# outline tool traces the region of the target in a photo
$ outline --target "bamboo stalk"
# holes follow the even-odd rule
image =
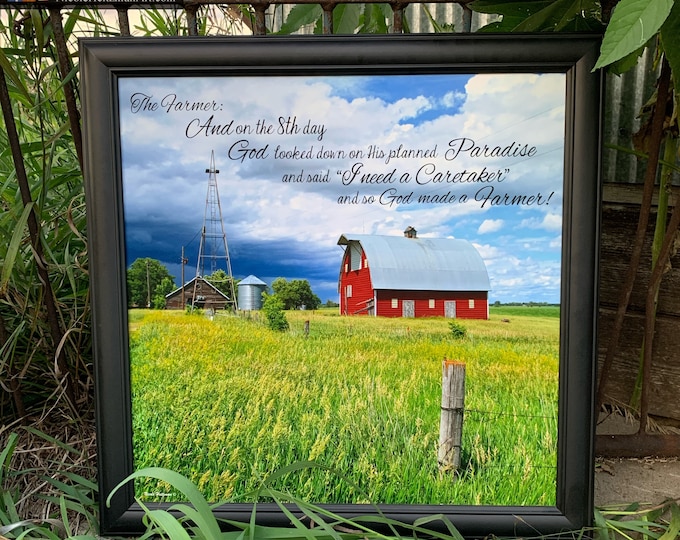
[[[646,313],[644,339],[643,371],[640,407],[640,415],[639,434],[645,433],[649,412],[649,403],[651,388],[651,377],[652,357],[656,316],[656,292],[667,269],[667,265],[676,242],[677,234],[680,224],[680,205],[675,204],[656,263],[649,281],[646,302]]]
[[[73,84],[74,78],[63,85],[64,94],[71,132],[73,137],[76,152],[81,170],[83,169],[83,148],[80,118]],[[57,52],[57,57],[60,75],[63,82],[69,74],[72,68],[69,58],[69,54],[61,18],[61,12],[59,8],[50,8],[49,12],[52,29]]]
[[[117,11],[119,26],[120,35],[126,37],[131,35],[128,10],[127,7],[118,7]]]

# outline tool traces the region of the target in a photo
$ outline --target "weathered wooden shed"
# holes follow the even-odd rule
[[[194,307],[201,309],[207,309],[220,310],[225,309],[230,302],[228,296],[223,293],[208,281],[201,277],[195,277],[184,285],[184,288],[180,287],[166,295],[166,309],[184,309],[194,301]]]
[[[458,239],[417,238],[415,229],[408,227],[403,237],[355,234],[343,234],[338,241],[339,245],[346,246],[339,274],[340,313],[350,315],[361,314],[391,317],[418,317],[441,316],[452,318],[488,319],[488,293],[490,286],[487,269],[477,249],[469,241]]]

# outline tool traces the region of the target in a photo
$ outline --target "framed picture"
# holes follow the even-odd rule
[[[600,43],[593,35],[479,35],[87,39],[80,40],[87,203],[95,352],[100,494],[103,500],[128,475],[147,466],[173,469],[195,482],[223,519],[249,521],[254,507],[258,523],[284,525],[291,521],[262,485],[287,493],[284,500],[314,503],[341,516],[370,520],[372,515],[444,530],[448,519],[464,536],[549,534],[591,525],[593,505],[593,407],[599,195],[601,80],[593,69]],[[183,498],[169,485],[147,477],[128,482],[101,510],[102,534],[135,534],[143,531],[141,502],[165,507]],[[445,406],[442,373],[453,363],[465,365],[463,405]],[[462,421],[454,463],[446,458],[443,411],[457,411]]]

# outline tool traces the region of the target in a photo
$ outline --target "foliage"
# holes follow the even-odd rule
[[[77,537],[81,540],[95,540],[98,522],[96,501],[97,487],[93,481],[80,474],[84,469],[93,474],[92,465],[79,450],[45,433],[31,427],[19,428],[12,432],[2,426],[0,430],[0,438],[5,444],[0,450],[0,538],[34,540],[57,540]],[[43,461],[43,455],[48,448],[61,455],[59,461],[50,459]],[[40,491],[36,494],[35,483],[40,485]]]
[[[70,407],[74,416],[91,414],[92,408],[90,314],[85,227],[85,213],[80,166],[64,103],[64,85],[59,72],[51,21],[40,11],[26,13],[6,9],[0,19],[0,75],[5,82],[10,107],[3,107],[3,114],[12,116],[18,139],[10,135],[9,125],[0,119],[0,234],[6,241],[0,243],[1,276],[0,281],[0,382],[5,390],[0,395],[0,420],[21,417],[28,412],[59,401]],[[67,40],[73,40],[74,25],[87,15],[85,11],[76,10],[64,17],[64,31]]]
[[[240,280],[234,279],[227,274],[223,269],[219,269],[204,278],[229,298],[232,299],[232,296],[236,296],[236,301],[238,296],[238,290],[237,285]]]
[[[390,28],[388,21],[391,17],[392,12],[388,4],[339,4],[333,10],[333,33],[338,34],[373,33],[385,34],[389,32]],[[290,11],[277,33],[282,34],[293,34],[307,27],[311,27],[314,34],[321,34],[323,30],[323,10],[320,4],[297,4]]]
[[[644,506],[638,503],[595,509],[595,515],[594,540],[615,540],[622,539],[631,540],[637,538],[649,540],[675,540],[680,537],[680,508],[677,501],[667,500],[661,504]]]
[[[501,19],[484,27],[481,31],[512,32],[530,32],[553,31],[557,32],[580,31],[596,31],[601,30],[603,26],[600,20],[600,2],[596,0],[527,0],[515,2],[509,2],[501,0],[475,0],[468,6],[474,11],[482,13],[502,15]]]
[[[451,335],[455,339],[461,339],[465,338],[467,334],[467,330],[463,324],[456,320],[453,320],[448,323]]]
[[[166,306],[166,295],[173,291],[175,287],[172,277],[164,277],[159,284],[155,287],[154,291],[154,295],[152,301],[152,307],[155,309],[164,309]]]
[[[604,31],[600,54],[594,69],[609,67],[616,73],[621,73],[633,67],[645,46],[658,46],[665,54],[676,77],[680,70],[680,4],[671,0],[626,0],[602,2],[598,0],[525,0],[517,2],[505,2],[501,0],[475,0],[469,6],[475,11],[482,13],[492,13],[500,15],[502,19],[487,26],[482,31],[530,32],[561,31]],[[608,13],[603,14],[603,4],[607,5],[607,13],[611,5],[615,5],[609,21]]]
[[[257,482],[254,491],[247,495],[250,500],[265,499],[273,501],[291,518],[291,525],[284,527],[256,525],[257,509],[255,505],[249,521],[229,522],[231,529],[223,531],[200,487],[185,476],[174,471],[156,467],[139,470],[122,482],[101,504],[107,504],[115,492],[128,481],[161,482],[188,504],[176,504],[165,508],[147,507],[141,500],[146,528],[140,539],[163,538],[170,540],[236,540],[245,538],[279,540],[401,540],[423,538],[435,540],[462,540],[454,525],[440,515],[428,516],[412,525],[389,520],[377,509],[370,520],[342,518],[318,505],[309,503],[276,486],[289,483],[287,479],[314,469],[328,469],[314,462],[297,461],[279,469]],[[20,500],[26,496],[14,486],[31,481],[35,473],[35,458],[26,468],[20,465],[19,437],[16,432],[4,432],[2,438],[5,444],[0,450],[0,534],[8,540],[95,540],[100,538],[97,529],[96,485],[78,474],[62,469],[63,463],[39,480],[53,487],[53,494],[43,497],[56,511],[48,517],[28,518],[22,516]],[[597,540],[607,540],[643,538],[650,540],[672,540],[678,537],[680,529],[680,511],[676,500],[653,506],[631,505],[595,509],[595,525],[591,530],[573,531],[572,538],[591,537]],[[39,431],[30,429],[33,435],[47,444],[56,444],[64,455],[79,454],[76,450]],[[427,529],[428,523],[442,520],[446,527],[446,533],[434,533]],[[381,526],[380,532],[373,530],[371,523]],[[308,519],[316,525],[309,529]]]
[[[295,279],[288,281],[284,278],[279,277],[273,281],[271,287],[273,292],[281,301],[283,305],[283,309],[291,310],[292,309],[300,309],[315,310],[321,306],[321,301],[319,297],[314,294],[308,281],[300,279]]]
[[[174,277],[170,275],[167,269],[160,261],[150,258],[137,258],[130,266],[127,270],[127,286],[128,306],[133,307],[155,307],[160,308],[165,306],[159,304],[157,296],[162,296],[164,302],[164,297],[175,288],[174,281]]]
[[[263,300],[262,311],[265,315],[268,327],[273,330],[278,331],[285,331],[289,329],[289,324],[285,316],[284,309],[284,305],[281,299],[276,295],[270,295],[265,292],[263,294]]]
[[[614,10],[602,43],[601,54],[595,67],[597,68],[604,67],[620,60],[629,55],[638,56],[640,51],[650,40],[658,35],[667,20],[670,26],[677,26],[677,21],[669,20],[674,1],[670,0],[621,0]],[[668,25],[662,32],[662,42],[664,42],[663,36],[669,29]],[[677,18],[680,14],[676,9],[672,19]],[[676,54],[680,54],[679,49]]]

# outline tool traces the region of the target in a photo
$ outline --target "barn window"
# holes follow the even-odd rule
[[[368,268],[368,259],[366,258],[364,258],[363,262],[363,266],[365,269]]]
[[[357,242],[352,242],[350,245],[350,269],[354,271],[361,269],[362,257],[362,252],[360,244]]]
[[[435,307],[435,299],[429,299],[429,307],[430,309],[434,309]]]
[[[352,285],[350,284],[349,283],[346,287],[346,296],[347,298],[351,298],[352,296]]]
[[[391,301],[391,307],[394,309],[398,308],[398,299],[396,298],[392,298]]]
[[[469,299],[469,309],[474,309],[475,305],[475,303],[474,299]]]
[[[349,264],[345,263],[344,268],[344,272],[347,273],[348,271],[348,265]]]

